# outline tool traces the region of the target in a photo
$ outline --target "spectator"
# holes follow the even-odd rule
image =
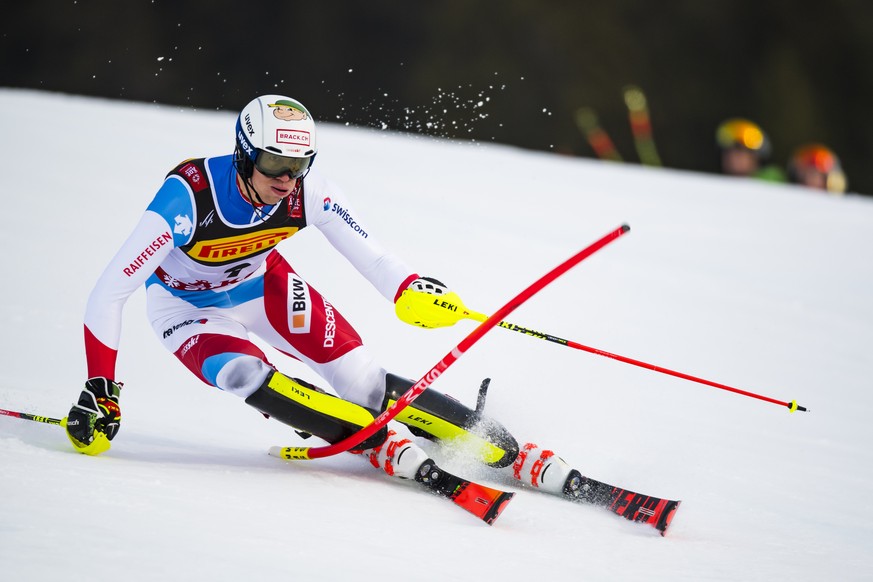
[[[836,194],[842,194],[846,191],[847,182],[839,160],[835,153],[828,148],[820,144],[812,143],[797,148],[788,163],[788,177],[790,182]]]
[[[753,177],[770,181],[785,182],[784,172],[776,165],[765,165],[769,158],[771,151],[771,147],[769,139],[759,126],[749,120],[738,118],[734,118],[724,121],[718,128],[716,134],[716,141],[720,149],[722,173],[735,176]]]

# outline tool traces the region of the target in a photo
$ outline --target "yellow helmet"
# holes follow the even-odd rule
[[[735,118],[724,121],[716,130],[716,141],[720,148],[724,149],[735,148],[742,148],[757,153],[759,158],[765,158],[769,157],[771,150],[769,138],[758,125],[748,120],[740,118]]]

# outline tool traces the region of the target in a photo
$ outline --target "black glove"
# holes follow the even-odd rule
[[[121,416],[119,402],[121,384],[103,377],[95,377],[87,381],[77,403],[73,405],[67,417],[66,428],[69,438],[79,452],[94,455],[109,449],[109,443],[119,431]]]

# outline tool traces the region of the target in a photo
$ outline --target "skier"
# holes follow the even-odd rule
[[[716,142],[719,148],[721,172],[727,175],[746,177],[753,177],[769,181],[784,182],[785,177],[781,169],[774,165],[766,164],[771,152],[771,146],[769,138],[758,125],[748,120],[739,118],[725,120],[716,130]]]
[[[845,193],[847,184],[839,159],[833,151],[821,144],[811,143],[798,147],[793,153],[788,163],[788,170],[789,182],[838,195]]]
[[[76,450],[92,456],[107,451],[120,426],[121,383],[115,379],[123,306],[134,289],[146,285],[148,317],[161,344],[204,383],[238,396],[258,411],[300,431],[334,443],[365,427],[414,383],[385,370],[374,359],[351,324],[330,301],[298,275],[275,247],[304,227],[314,226],[385,298],[400,305],[419,294],[446,295],[449,289],[436,279],[419,276],[376,242],[375,233],[363,222],[340,189],[312,166],[318,152],[316,128],[310,112],[300,102],[282,95],[264,95],[244,106],[236,121],[234,154],[183,161],[169,173],[135,228],[99,278],[88,299],[83,326],[89,380],[67,416],[66,431]],[[463,440],[475,450],[483,462],[524,483],[558,495],[580,487],[579,474],[551,452],[529,443],[521,447],[504,427],[436,391],[427,388],[397,419],[415,435],[436,440]],[[421,480],[420,468],[433,466],[426,453],[394,423],[360,444],[355,451],[392,476]],[[340,397],[278,370],[249,337],[250,333],[314,370]],[[418,301],[415,310],[395,310],[408,323],[428,328],[442,325],[443,309]]]

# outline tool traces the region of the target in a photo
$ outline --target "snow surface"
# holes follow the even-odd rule
[[[537,440],[591,477],[654,495],[684,500],[668,537],[605,512],[522,489],[491,528],[446,501],[380,473],[352,454],[309,462],[284,462],[266,455],[269,446],[305,444],[291,429],[264,418],[235,397],[204,386],[158,345],[145,319],[142,289],[127,303],[119,364],[124,422],[110,452],[94,459],[75,453],[59,427],[0,417],[0,579],[19,581],[92,576],[117,580],[873,580],[873,430],[869,416],[873,405],[873,200],[858,196],[832,197],[793,187],[337,126],[324,123],[317,164],[344,187],[369,229],[419,271],[445,281],[475,310],[491,313],[552,267],[625,221],[633,230],[565,275],[516,311],[508,320],[581,343],[810,408],[806,414],[500,329],[492,330],[433,386],[471,404],[482,377],[492,377],[488,409],[520,438]],[[4,333],[0,408],[64,417],[85,379],[81,318],[89,288],[134,225],[169,169],[184,158],[229,153],[234,114],[4,89],[0,91],[5,211],[0,217],[5,289],[0,304]],[[420,330],[397,321],[391,308],[313,229],[279,246],[301,273],[351,319],[386,368],[417,379],[475,327],[472,321],[441,330]],[[426,446],[447,469],[506,488],[519,490],[453,452]],[[270,351],[284,371],[318,382],[310,371]]]

